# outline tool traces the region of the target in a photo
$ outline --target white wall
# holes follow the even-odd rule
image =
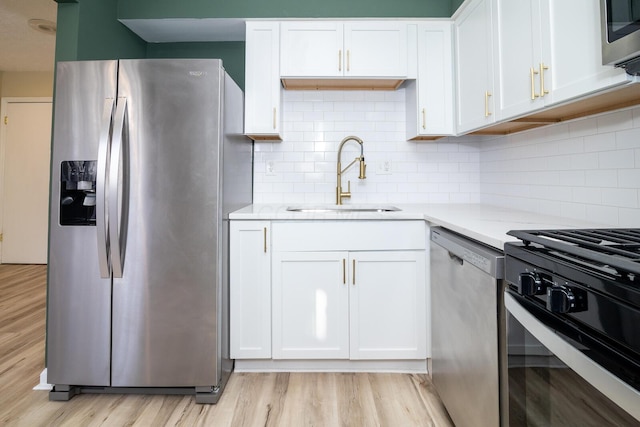
[[[346,203],[485,203],[586,220],[612,225],[640,227],[640,107],[500,137],[454,137],[431,141],[405,141],[405,95],[403,89],[394,92],[372,91],[283,91],[284,107],[284,140],[280,142],[255,142],[254,203],[335,203],[337,149],[341,140],[348,135],[356,135],[364,140],[364,153],[368,167],[366,180],[357,180],[357,164],[346,173],[343,181],[352,180],[352,199]],[[344,148],[342,162],[345,167],[360,152],[357,144],[350,142]],[[381,174],[376,170],[387,162],[391,162],[391,174]]]
[[[485,203],[504,206],[511,206],[527,210],[614,225],[640,227],[640,108],[634,108],[538,129],[508,136],[483,141],[480,156],[481,201]]]

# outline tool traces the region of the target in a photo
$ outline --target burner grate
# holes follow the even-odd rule
[[[550,249],[580,257],[583,260],[591,261],[598,264],[614,268],[621,276],[625,273],[640,274],[640,229],[564,229],[560,230],[513,230],[506,233],[521,240],[527,245],[534,243]]]

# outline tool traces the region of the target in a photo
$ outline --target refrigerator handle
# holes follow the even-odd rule
[[[128,151],[129,147],[128,140],[128,111],[126,98],[118,98],[114,121],[114,127],[109,165],[108,192],[108,199],[109,239],[111,243],[111,258],[113,278],[121,278],[123,274],[125,252],[129,197],[128,186]]]
[[[114,98],[106,98],[104,102],[103,114],[101,121],[100,135],[98,143],[97,173],[96,180],[96,222],[98,255],[100,274],[102,278],[109,278],[111,275],[111,268],[109,256],[108,217],[106,193],[108,164],[110,155],[110,143],[113,127],[113,118],[115,103]]]

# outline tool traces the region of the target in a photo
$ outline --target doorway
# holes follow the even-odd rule
[[[0,105],[1,128],[0,133],[0,234],[0,263],[33,264],[47,264],[50,163],[51,129],[52,125],[52,98],[2,98]]]

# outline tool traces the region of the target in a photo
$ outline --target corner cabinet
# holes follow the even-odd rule
[[[458,134],[463,134],[473,130],[491,125],[496,121],[494,104],[496,96],[494,89],[493,48],[493,29],[492,4],[491,0],[475,0],[470,2],[463,12],[454,21],[455,41],[456,87],[456,127]]]
[[[269,221],[230,221],[230,354],[232,359],[241,359],[245,358],[254,359],[271,358],[271,225]]]
[[[425,225],[422,221],[337,222],[274,223],[273,286],[273,359],[315,359],[386,360],[425,359],[427,352]]]
[[[404,78],[407,74],[407,31],[406,24],[401,22],[365,21],[344,22],[340,21],[282,21],[281,26],[281,45],[280,70],[282,79],[295,77],[312,78],[361,77],[381,78],[390,77]]]
[[[417,24],[417,52],[411,52],[417,59],[417,79],[406,81],[405,86],[407,118],[407,140],[426,140],[454,134],[453,117],[454,113],[453,98],[452,25],[450,21]]]
[[[282,114],[280,72],[280,22],[247,21],[246,26],[245,75],[245,134],[255,140],[282,140]]]

